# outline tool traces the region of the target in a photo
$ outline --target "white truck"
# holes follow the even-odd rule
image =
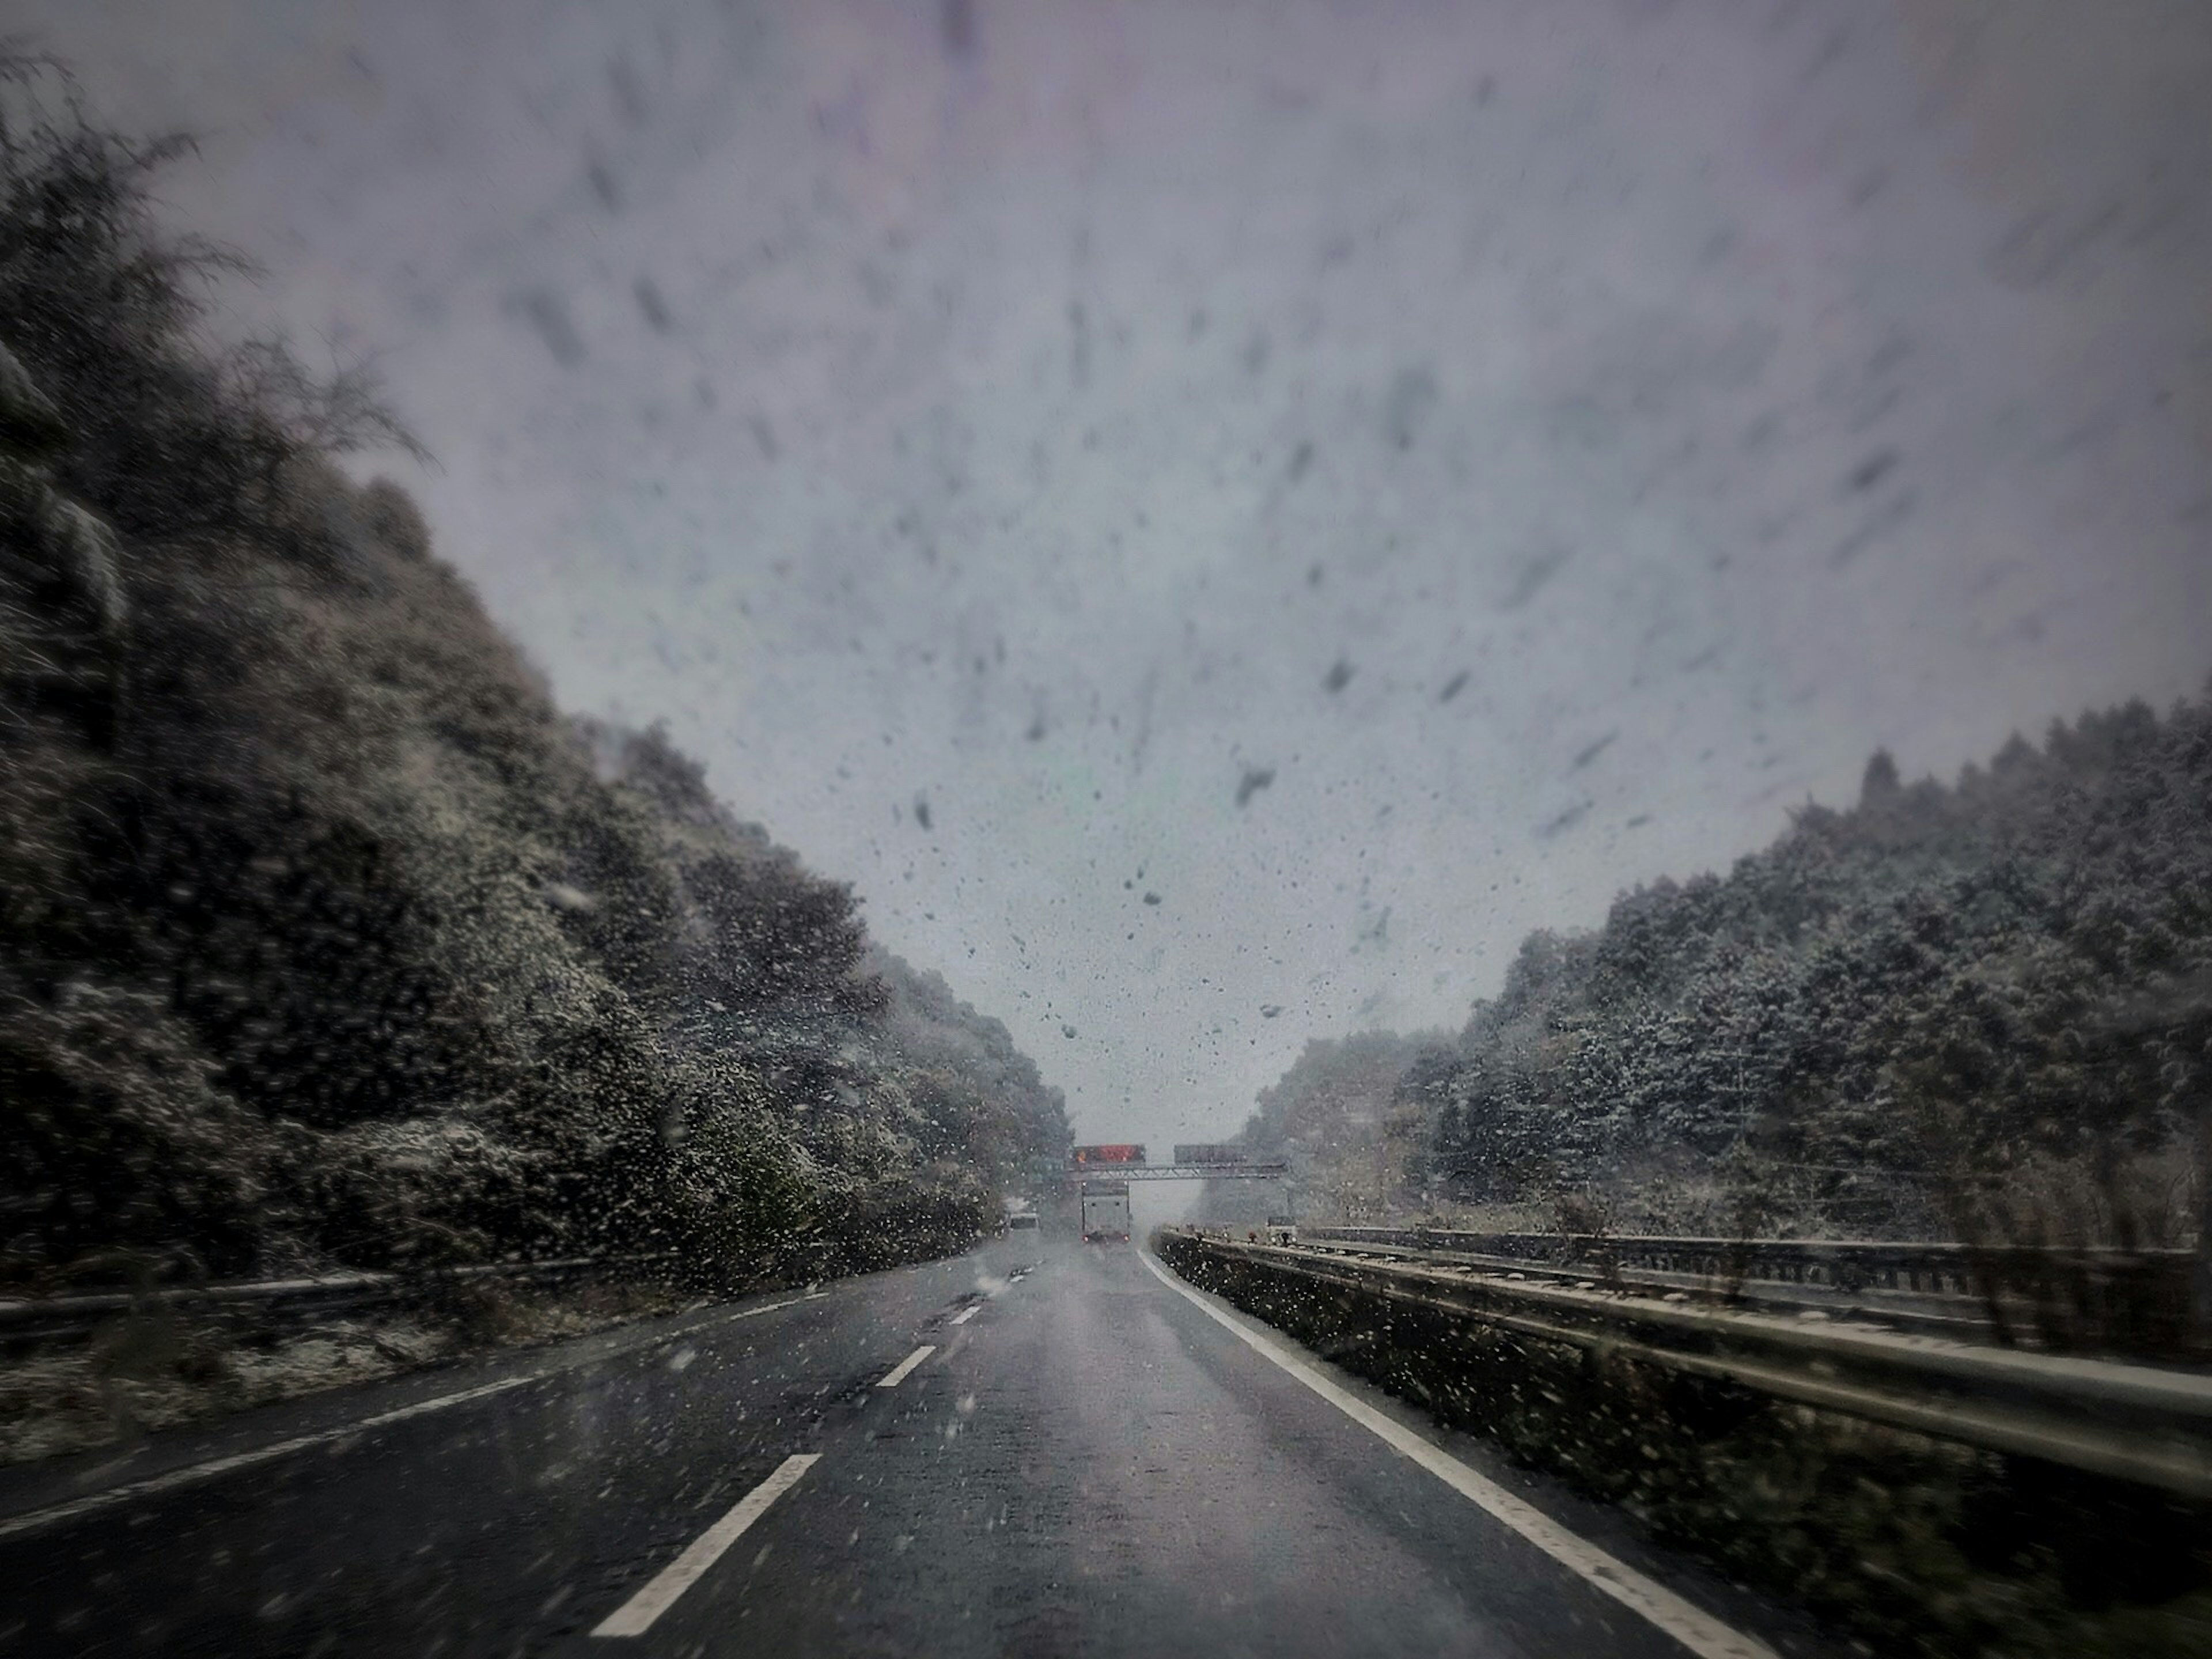
[[[1131,1236],[1131,1214],[1127,1181],[1088,1181],[1082,1182],[1079,1198],[1081,1237],[1087,1241],[1114,1240],[1127,1242]]]

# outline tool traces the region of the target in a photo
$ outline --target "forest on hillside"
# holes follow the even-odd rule
[[[1284,1076],[1261,1091],[1237,1139],[1262,1157],[1289,1164],[1288,1190],[1279,1197],[1244,1183],[1212,1182],[1205,1193],[1204,1212],[1215,1220],[1262,1221],[1270,1210],[1366,1223],[1419,1202],[1419,1194],[1409,1190],[1407,1170],[1424,1168],[1429,1126],[1416,1103],[1397,1097],[1397,1082],[1422,1055],[1449,1043],[1447,1032],[1408,1035],[1372,1030],[1331,1039],[1311,1039]]]
[[[581,1255],[665,1253],[702,1288],[858,1268],[960,1247],[995,1219],[1009,1173],[1067,1146],[1064,1105],[998,1024],[870,942],[854,897],[726,808],[664,735],[570,719],[432,544],[420,513],[398,487],[350,481],[340,458],[410,441],[356,374],[320,380],[276,344],[216,349],[199,331],[207,280],[238,270],[234,256],[157,226],[148,192],[183,144],[135,143],[88,125],[55,70],[13,59],[0,70],[0,1284],[28,1290],[150,1273],[219,1277]]]
[[[1887,753],[1872,757],[1854,807],[1804,806],[1776,842],[1718,874],[1623,893],[1599,928],[1525,939],[1498,996],[1478,1002],[1457,1038],[1434,1043],[1374,1033],[1311,1046],[1246,1127],[1248,1145],[1309,1159],[1308,1191],[1327,1206],[1329,1179],[1349,1196],[1329,1212],[1414,1215],[1459,1206],[1538,1206],[1565,1224],[1750,1235],[1781,1231],[2176,1247],[2202,1236],[2212,1129],[2212,702],[2200,697],[2160,715],[2140,702],[2053,725],[2039,745],[2017,738],[1952,784],[1903,781]]]

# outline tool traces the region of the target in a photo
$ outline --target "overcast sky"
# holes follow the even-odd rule
[[[666,722],[726,797],[862,895],[876,934],[1008,1022],[1092,1139],[1194,1139],[1228,1133],[1307,1038],[1371,1024],[1458,1026],[1532,927],[1593,926],[1623,887],[1718,866],[1772,838],[1806,797],[1847,803],[1870,750],[1940,775],[2082,706],[2198,690],[2212,653],[2212,6],[2172,3],[1298,3],[751,0],[0,0],[77,68],[106,118],[207,136],[165,188],[176,214],[256,255],[267,279],[229,301],[228,327],[287,329],[313,354],[373,355],[441,470],[395,471],[426,501],[441,544],[576,709]]]

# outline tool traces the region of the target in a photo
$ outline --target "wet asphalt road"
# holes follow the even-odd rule
[[[166,1437],[120,1462],[84,1460],[0,1476],[0,1654],[1158,1655],[1679,1655],[1688,1650],[1410,1461],[1161,1283],[1132,1246],[1088,1247],[1018,1233],[962,1257],[640,1326],[504,1359],[258,1412],[205,1433]],[[1819,1649],[1791,1621],[1636,1545],[1620,1526],[1492,1463],[1487,1472],[1711,1612],[1789,1652]],[[817,1458],[638,1636],[592,1635],[794,1454]],[[890,1387],[878,1386],[924,1345],[933,1347]],[[118,1482],[158,1483],[117,1500]],[[261,1457],[207,1474],[211,1459]]]

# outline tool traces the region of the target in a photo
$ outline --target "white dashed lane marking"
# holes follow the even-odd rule
[[[919,1347],[878,1382],[876,1386],[884,1389],[895,1388],[929,1356],[936,1351],[933,1345],[925,1345]]]
[[[643,1634],[783,1493],[790,1490],[820,1456],[817,1453],[791,1455],[629,1601],[603,1621],[591,1632],[597,1638],[628,1638]]]
[[[952,1317],[951,1323],[954,1325],[963,1325],[975,1317],[981,1310],[981,1304],[969,1306]]]

